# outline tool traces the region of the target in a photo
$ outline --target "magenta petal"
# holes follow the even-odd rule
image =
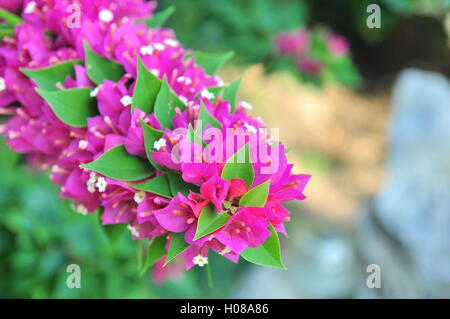
[[[174,232],[182,232],[186,230],[195,219],[192,211],[187,205],[182,204],[181,199],[185,197],[179,193],[178,195],[174,197],[166,207],[162,209],[154,211],[154,215],[157,220],[161,226],[169,231]]]

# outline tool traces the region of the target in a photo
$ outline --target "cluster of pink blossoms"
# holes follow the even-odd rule
[[[297,66],[299,70],[307,74],[316,75],[322,71],[324,62],[312,56],[311,39],[314,32],[321,35],[320,39],[325,41],[324,45],[332,55],[338,57],[347,55],[349,51],[349,44],[345,38],[332,32],[321,32],[321,30],[296,29],[296,30],[278,33],[275,40],[276,51],[280,54],[296,59]]]
[[[183,257],[186,269],[207,264],[209,248],[236,263],[244,251],[262,246],[272,234],[279,232],[285,234],[284,223],[289,220],[289,212],[281,204],[286,201],[305,198],[302,192],[310,176],[292,174],[292,165],[287,163],[283,145],[278,142],[276,148],[265,133],[265,124],[245,113],[250,105],[244,101],[236,104],[212,93],[214,88],[226,86],[219,77],[207,74],[190,53],[181,46],[170,29],[149,27],[140,20],[151,16],[155,3],[138,0],[93,0],[13,1],[2,1],[2,8],[17,14],[24,20],[15,26],[14,36],[3,38],[0,43],[0,114],[11,116],[1,130],[12,150],[28,155],[29,161],[51,171],[51,180],[60,186],[62,197],[72,200],[74,210],[84,215],[100,210],[103,225],[126,224],[134,239],[160,239],[168,253],[160,256],[153,262],[160,266],[167,260],[178,255]],[[86,44],[96,54],[122,66],[124,73],[116,80],[105,80],[97,85],[83,63],[74,63],[74,75],[56,83],[56,91],[78,88],[90,88],[90,98],[96,101],[96,114],[87,118],[84,126],[71,126],[61,119],[35,89],[37,85],[22,70],[36,70],[74,60],[86,61]],[[169,86],[183,106],[174,108],[170,120],[164,119],[156,110],[148,113],[134,105],[139,59],[150,73]],[[150,172],[138,179],[117,178],[101,170],[88,169],[85,164],[94,163],[110,151],[122,146],[126,151],[126,155],[146,161]],[[239,178],[239,172],[225,174],[227,160],[237,151],[247,146],[252,159],[251,178]],[[218,136],[197,129],[196,121],[202,118],[202,112],[210,117],[208,127],[215,126]],[[170,190],[157,189],[153,191],[141,186],[156,181],[170,181]],[[236,134],[240,132],[242,139],[229,150],[225,138],[230,130]],[[267,190],[258,204],[248,198],[262,185],[267,185]],[[143,126],[160,135],[149,146]],[[187,138],[189,128],[195,128],[201,143],[197,144]],[[272,155],[269,160],[262,160],[256,155],[262,148]],[[271,158],[277,158],[276,170],[263,170],[271,166]],[[213,143],[217,150],[208,156],[203,155]],[[206,214],[215,227],[206,227]],[[81,8],[80,17],[72,16],[77,7]],[[193,158],[186,155],[194,148]],[[182,243],[173,244],[176,237]],[[180,157],[173,156],[175,148]],[[253,137],[259,142],[250,144]]]

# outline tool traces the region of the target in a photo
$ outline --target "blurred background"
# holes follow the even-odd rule
[[[243,78],[238,98],[253,104],[252,114],[263,118],[268,126],[280,129],[281,139],[290,150],[288,156],[298,171],[314,175],[305,191],[308,198],[304,202],[287,204],[293,215],[288,227],[289,238],[282,238],[282,251],[288,270],[283,271],[254,266],[242,261],[237,266],[218,256],[209,256],[215,287],[209,289],[204,271],[195,269],[159,284],[152,282],[149,273],[139,276],[135,243],[124,233],[111,244],[94,216],[82,216],[73,212],[68,202],[60,198],[46,175],[24,165],[24,159],[12,152],[0,140],[0,298],[351,298],[450,298],[450,58],[450,0],[303,0],[194,0],[160,0],[157,11],[175,5],[176,11],[167,22],[185,47],[212,52],[235,51],[234,58],[219,73],[225,82]],[[80,264],[82,289],[70,289],[65,285],[68,264]],[[368,28],[368,4],[377,4],[380,9],[380,28]],[[368,265],[380,266],[381,288],[370,288]]]

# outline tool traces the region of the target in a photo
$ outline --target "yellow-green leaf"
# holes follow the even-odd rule
[[[269,229],[271,232],[271,234],[263,244],[255,248],[248,248],[242,252],[241,252],[240,256],[246,260],[255,264],[282,269],[285,270],[286,268],[283,263],[281,256],[280,247],[280,243],[278,235],[273,226],[269,223]]]
[[[90,97],[90,88],[76,88],[57,91],[49,91],[37,88],[36,90],[46,101],[59,119],[63,122],[74,127],[87,127],[87,118],[94,116],[98,113],[97,111],[96,100]]]
[[[231,216],[226,213],[222,212],[223,213],[218,213],[214,205],[209,204],[203,208],[199,215],[198,223],[195,235],[194,240],[201,238],[219,229],[225,225]]]
[[[112,148],[95,160],[89,163],[79,166],[82,168],[88,169],[117,180],[126,181],[134,181],[141,180],[150,176],[154,173],[153,167],[145,160],[137,156],[130,155],[125,149],[124,145],[119,145]]]

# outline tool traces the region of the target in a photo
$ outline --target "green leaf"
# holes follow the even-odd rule
[[[167,236],[166,235],[162,235],[153,239],[148,249],[146,260],[141,270],[141,274],[145,273],[147,270],[149,268],[156,262],[167,254],[165,247],[166,245],[167,240]]]
[[[188,57],[194,57],[196,64],[201,65],[205,69],[206,73],[210,75],[214,75],[223,64],[228,60],[234,56],[234,52],[230,51],[222,54],[211,53],[199,52],[194,52],[188,55]]]
[[[172,238],[170,242],[169,250],[168,251],[166,260],[163,266],[165,266],[169,263],[176,257],[182,253],[185,249],[189,247],[189,245],[185,242],[184,237],[184,233],[173,233]]]
[[[239,202],[239,206],[254,207],[264,207],[267,201],[270,185],[270,179],[265,182],[251,189],[241,198]]]
[[[125,149],[124,145],[118,145],[105,152],[102,156],[91,162],[80,166],[82,168],[89,169],[111,178],[123,181],[137,181],[151,176],[154,172],[153,168],[148,163],[148,162],[137,156],[130,155]]]
[[[149,19],[145,20],[146,25],[151,28],[155,28],[163,26],[165,23],[175,11],[175,6],[171,6],[166,9],[155,14]]]
[[[147,157],[149,162],[157,169],[160,170],[164,170],[163,168],[152,160],[152,150],[154,150],[154,143],[162,137],[163,133],[163,132],[158,130],[151,127],[147,124],[141,118],[141,126],[143,131],[145,148]]]
[[[162,81],[146,68],[142,61],[140,57],[138,57],[137,77],[136,84],[134,89],[133,96],[132,109],[137,108],[143,111],[147,114],[149,114],[153,112],[155,101],[161,86]]]
[[[196,185],[185,182],[182,178],[180,174],[172,171],[167,171],[167,175],[168,177],[172,195],[175,196],[179,193],[181,192],[183,195],[188,196],[189,194],[189,190],[191,190],[194,192],[199,192],[199,187]]]
[[[222,129],[222,124],[207,110],[205,105],[204,105],[203,101],[201,101],[199,118],[201,126],[202,127],[198,126],[194,129],[198,135],[201,131],[202,133],[205,127],[206,128],[207,124],[209,124],[213,127],[217,128]]]
[[[76,88],[57,91],[48,91],[37,88],[35,91],[45,99],[59,119],[70,126],[77,127],[87,127],[87,118],[94,116],[98,113],[97,111],[96,100],[90,97],[90,93],[91,89],[87,88]]]
[[[202,209],[199,216],[197,229],[194,238],[196,240],[205,236],[217,230],[225,225],[231,216],[226,213],[222,212],[223,213],[218,213],[214,205],[209,204]]]
[[[21,24],[25,21],[18,16],[6,10],[2,9],[0,9],[0,19],[1,19],[5,20],[8,25],[13,26],[20,24]]]
[[[219,96],[223,96],[223,93],[225,86],[216,86],[212,87],[208,87],[207,90],[211,93],[213,93],[215,97]]]
[[[136,189],[156,194],[170,198],[172,197],[172,195],[169,182],[167,175],[161,175],[156,177],[155,177],[148,180],[142,183],[137,184],[129,183],[127,184],[130,186]]]
[[[114,245],[122,234],[123,234],[126,229],[126,225],[124,224],[112,224],[108,225],[101,225],[102,228],[104,232],[110,243],[110,244]]]
[[[114,61],[109,60],[99,55],[94,52],[86,41],[84,43],[85,55],[86,71],[90,79],[96,84],[101,84],[104,80],[108,80],[116,82],[123,76],[124,70],[122,66],[118,63]]]
[[[77,64],[81,64],[81,60],[70,60],[47,67],[38,69],[30,69],[20,68],[20,71],[23,73],[36,83],[42,89],[51,91],[59,89],[55,86],[58,82],[63,84],[65,80],[68,76],[74,78],[75,76],[74,66]]]
[[[256,248],[248,248],[240,253],[241,257],[248,261],[259,265],[277,268],[285,270],[286,268],[283,263],[281,257],[280,247],[280,243],[278,235],[273,226],[269,223],[269,229],[271,232],[271,234],[263,244]]]
[[[254,176],[254,169],[250,159],[249,144],[247,143],[233,155],[226,162],[222,171],[221,177],[226,180],[237,179],[242,179],[246,184],[249,188],[253,184]]]
[[[8,37],[13,37],[15,32],[14,27],[11,27],[0,25],[0,40],[7,36]]]
[[[235,112],[235,108],[237,92],[241,83],[241,79],[240,79],[231,83],[227,86],[224,88],[223,97],[224,100],[229,101],[231,107],[230,112],[233,113]]]
[[[206,144],[201,138],[194,130],[191,124],[189,124],[187,133],[186,138],[187,141],[194,143],[201,146],[206,146]]]
[[[154,113],[157,118],[161,124],[163,128],[172,128],[172,120],[176,113],[175,110],[177,106],[180,110],[184,110],[186,106],[179,99],[172,91],[167,81],[167,77],[164,77],[154,105]]]

